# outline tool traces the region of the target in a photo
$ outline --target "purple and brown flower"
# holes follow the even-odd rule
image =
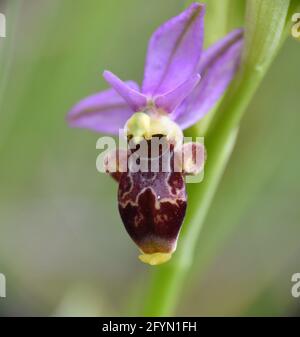
[[[147,152],[144,158],[147,166],[156,161],[160,170],[146,172],[131,170],[130,159],[136,151],[131,147],[127,150],[119,150],[107,156],[105,164],[108,172],[119,184],[118,198],[119,212],[127,232],[142,252],[140,259],[144,262],[154,265],[168,261],[176,249],[177,241],[186,211],[187,197],[185,186],[185,176],[199,173],[203,168],[203,160],[196,161],[196,152],[201,154],[204,159],[204,145],[199,143],[191,143],[183,144],[183,130],[193,125],[206,115],[221,97],[233,78],[238,68],[243,44],[243,33],[241,29],[236,29],[207,49],[203,50],[205,4],[194,3],[182,13],[168,21],[156,30],[152,36],[149,43],[143,82],[141,88],[133,81],[124,82],[111,72],[105,71],[103,75],[112,88],[85,98],[72,108],[67,118],[69,125],[73,127],[87,128],[100,133],[118,134],[120,129],[124,129],[128,142],[135,144],[138,148],[145,143]],[[150,143],[155,138],[168,145],[170,150],[167,159],[161,151],[158,156],[152,156]],[[161,169],[161,164],[164,159],[170,164],[168,173]],[[112,161],[118,169],[113,172],[108,168]],[[180,170],[174,168],[179,163]],[[180,160],[185,152],[184,161]]]

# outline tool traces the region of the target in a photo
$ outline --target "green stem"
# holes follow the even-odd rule
[[[282,34],[290,2],[277,1],[281,4],[276,8],[272,7],[272,2],[268,0],[261,1],[255,0],[250,0],[247,12],[250,17],[248,25],[249,34],[246,38],[245,54],[243,58],[242,67],[236,79],[224,98],[218,112],[215,120],[206,137],[205,143],[208,155],[205,171],[205,180],[200,184],[190,184],[189,189],[189,209],[181,235],[178,249],[171,262],[157,268],[153,273],[149,291],[145,300],[143,314],[147,316],[167,316],[173,314],[180,295],[188,272],[192,265],[196,246],[206,216],[234,145],[239,123],[248,105],[283,41]],[[278,18],[271,32],[265,30],[269,19],[274,19],[275,13]],[[252,47],[259,45],[262,53],[253,54]],[[262,39],[258,36],[260,28],[265,33]],[[256,27],[250,25],[255,23]]]

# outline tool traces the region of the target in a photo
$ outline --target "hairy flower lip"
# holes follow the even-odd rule
[[[165,135],[159,134],[155,134],[148,140],[144,138],[141,142],[143,142],[144,151],[138,153],[139,160],[145,160],[149,162],[163,160],[165,155],[171,155],[175,148],[174,143],[168,141]],[[135,146],[135,141],[132,148],[131,145],[132,145],[131,141],[134,140],[133,136],[129,136],[128,139],[129,151],[131,154],[131,156],[135,156],[139,148],[138,146]]]
[[[119,182],[118,198],[119,204],[119,212],[127,232],[132,239],[144,254],[164,253],[171,254],[175,251],[178,237],[185,214],[186,210],[186,192],[183,177],[181,173],[166,173],[160,172],[150,175],[139,172],[134,173],[130,172],[123,173]]]

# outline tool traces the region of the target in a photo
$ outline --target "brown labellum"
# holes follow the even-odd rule
[[[182,174],[173,172],[169,173],[131,173],[129,172],[122,175],[119,185],[119,211],[127,232],[140,248],[144,254],[150,254],[159,253],[172,254],[176,248],[177,239],[186,211],[186,195],[185,186]]]
[[[178,161],[178,152],[175,151],[173,146],[168,147],[168,151],[163,150],[163,145],[156,156],[151,150],[150,141],[145,141],[147,144],[146,149],[146,153],[139,152],[135,164],[141,165],[143,161],[143,171],[138,165],[138,169],[134,168],[132,164],[135,160],[134,156],[141,148],[141,143],[137,147],[138,149],[127,151],[127,158],[128,162],[126,172],[121,173],[109,172],[119,183],[118,196],[118,202],[119,212],[125,227],[132,240],[137,244],[141,251],[140,259],[144,262],[153,265],[159,264],[165,262],[171,258],[172,253],[176,250],[177,240],[186,213],[187,201],[187,197],[184,176],[186,173],[182,164],[180,172],[174,169],[174,162]],[[119,166],[120,157],[124,158],[124,153],[122,154],[118,151],[116,160]],[[161,135],[158,141],[162,141]],[[157,169],[153,172],[153,166]],[[167,172],[163,169],[168,168]]]

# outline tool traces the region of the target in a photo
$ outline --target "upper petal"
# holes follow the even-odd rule
[[[173,90],[165,94],[155,97],[154,101],[157,108],[160,108],[169,113],[172,113],[183,100],[189,95],[199,82],[200,80],[200,76],[201,75],[197,74],[187,80],[179,86]]]
[[[156,95],[163,94],[177,87],[195,73],[201,54],[203,41],[205,5],[194,3],[185,11],[178,16],[168,21],[155,31],[149,42],[142,92],[146,94]]]
[[[231,81],[237,71],[243,46],[243,31],[239,29],[230,33],[224,38],[213,45],[204,52],[198,67],[198,70],[201,76],[201,81],[186,100],[179,106],[175,113],[175,121],[184,129],[192,125],[205,116],[220,98]]]
[[[126,122],[133,113],[133,111],[119,94],[113,89],[109,89],[90,96],[82,100],[72,108],[67,117],[68,124],[72,127],[87,128],[94,131],[112,134],[118,134],[119,130],[123,128]],[[138,85],[133,82],[127,82],[127,85],[133,89],[138,90]]]
[[[119,93],[133,110],[134,111],[141,111],[147,104],[147,100],[146,96],[142,94],[137,90],[133,89],[111,72],[107,71],[104,71],[103,76],[108,83]]]

